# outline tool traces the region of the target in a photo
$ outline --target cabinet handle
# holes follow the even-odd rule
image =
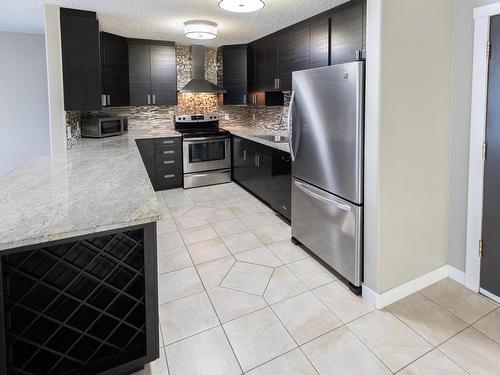
[[[107,98],[107,105],[108,105],[112,104],[110,102],[110,96],[108,93]]]
[[[167,174],[169,175],[164,175],[164,179],[168,179],[176,177],[175,176],[175,174]]]
[[[151,95],[148,94],[147,97],[147,104],[150,105],[151,103]]]
[[[102,106],[106,106],[107,105],[106,96],[107,95],[103,94],[101,96],[101,104]]]
[[[163,143],[164,145],[169,144],[174,144],[174,141],[172,140],[164,140]]]
[[[166,155],[167,154],[173,154],[176,152],[172,150],[168,151],[165,151],[162,153]]]
[[[243,152],[243,160],[245,160],[246,162],[247,158],[247,153],[245,149]]]
[[[243,104],[247,104],[247,96],[245,93],[243,96]]]
[[[255,158],[255,165],[258,167],[260,167],[260,159],[259,155],[256,155]]]
[[[277,79],[278,83],[278,89],[280,89],[281,85],[281,83],[280,78]]]
[[[169,164],[173,164],[176,162],[172,160],[168,160],[170,161],[164,161],[164,163],[165,165]]]
[[[154,93],[152,96],[153,104],[156,104],[156,98]]]

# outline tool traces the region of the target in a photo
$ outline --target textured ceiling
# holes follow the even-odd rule
[[[220,9],[217,4],[217,0],[47,0],[0,0],[0,30],[7,31],[37,33],[43,33],[43,10],[45,2],[78,9],[92,10],[98,13],[101,30],[130,37],[169,40],[173,40],[180,44],[190,44],[194,42],[183,36],[183,22],[188,20],[205,19],[218,23],[218,38],[202,43],[208,46],[215,47],[228,44],[246,43],[322,12],[348,0],[266,0],[266,5],[264,9],[255,13],[243,14],[230,13]]]

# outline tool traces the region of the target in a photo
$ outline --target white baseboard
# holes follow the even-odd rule
[[[458,269],[450,265],[448,265],[448,275],[450,278],[463,285],[465,285],[465,272]]]
[[[362,286],[362,296],[369,304],[378,309],[381,309],[424,288],[449,276],[449,265],[445,265],[437,269],[421,276],[386,292],[379,294],[373,291],[365,285]]]

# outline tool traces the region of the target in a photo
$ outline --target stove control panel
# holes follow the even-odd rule
[[[209,122],[218,121],[220,117],[216,114],[210,114],[208,115],[176,115],[175,118],[175,122],[178,123],[198,123]]]

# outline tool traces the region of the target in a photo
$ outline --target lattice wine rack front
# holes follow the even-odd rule
[[[6,360],[8,375],[29,375],[95,374],[146,355],[144,243],[143,229],[122,232],[46,247],[21,252],[2,257],[2,272]]]

